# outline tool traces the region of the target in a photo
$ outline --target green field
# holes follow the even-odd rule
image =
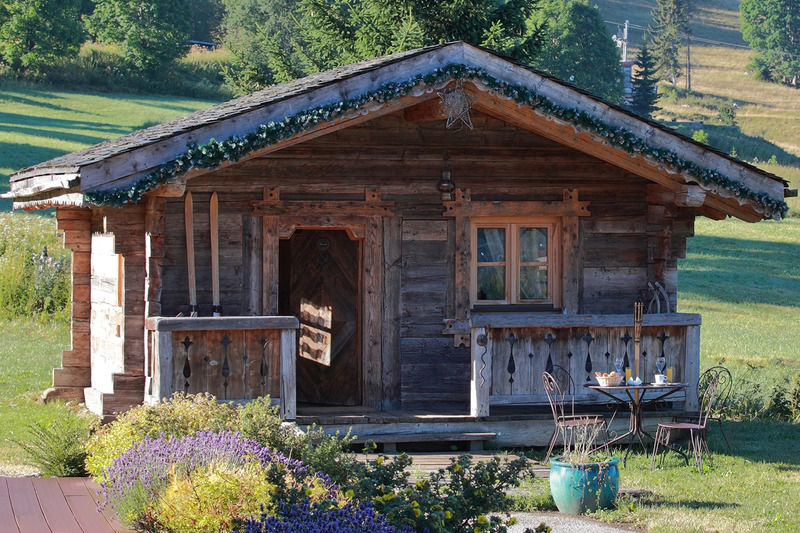
[[[91,93],[87,94],[29,86],[3,81],[0,91],[0,192],[8,191],[8,176],[19,169],[123,135],[146,126],[154,125],[211,105],[216,102],[173,97]],[[0,210],[10,210],[10,200],[0,200]]]

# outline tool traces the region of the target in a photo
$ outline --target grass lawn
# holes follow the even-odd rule
[[[117,94],[109,93],[81,93],[15,84],[4,80],[0,93],[0,192],[8,191],[8,178],[10,174],[22,168],[113,138],[126,134],[146,126],[157,124],[210,106],[216,102],[177,97]],[[0,210],[10,210],[10,200],[0,200]]]
[[[0,320],[0,328],[4,333],[4,339],[0,346],[0,434],[0,474],[7,471],[13,472],[22,460],[21,449],[9,439],[25,439],[28,424],[40,421],[48,421],[59,415],[62,405],[55,403],[44,404],[39,399],[40,392],[50,386],[52,369],[60,366],[61,351],[68,348],[69,342],[68,325],[61,322],[42,323],[31,320]]]
[[[797,425],[767,421],[726,422],[725,429],[735,448],[733,457],[725,455],[725,446],[717,431],[712,427],[710,445],[714,451],[714,465],[701,476],[693,466],[687,466],[680,456],[671,452],[665,457],[664,466],[650,473],[650,456],[640,450],[629,456],[627,466],[620,469],[620,480],[623,490],[617,510],[599,512],[594,517],[602,520],[625,523],[658,533],[729,532],[787,532],[800,530],[800,513],[796,507],[800,497],[800,439]],[[547,481],[539,479],[522,485],[528,492],[517,497],[517,510],[554,509]],[[621,456],[624,450],[617,450],[614,455]]]

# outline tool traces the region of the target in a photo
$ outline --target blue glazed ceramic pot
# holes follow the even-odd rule
[[[551,458],[549,480],[551,493],[560,512],[574,515],[594,511],[600,508],[612,508],[619,489],[619,458],[613,458],[605,462],[572,464]]]

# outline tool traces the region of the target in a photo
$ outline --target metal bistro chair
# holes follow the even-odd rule
[[[707,443],[707,424],[713,405],[719,380],[719,376],[711,376],[703,393],[702,400],[700,406],[701,410],[697,422],[659,422],[654,441],[654,447],[651,462],[651,472],[655,467],[655,461],[659,446],[670,449],[682,455],[688,464],[688,454],[681,451],[669,445],[672,430],[688,430],[693,454],[698,471],[702,474],[703,452],[707,455],[708,463],[713,465],[711,453]],[[666,449],[662,454],[660,465],[663,465],[663,460]]]
[[[578,427],[594,425],[602,425],[606,432],[606,443],[608,440],[608,431],[604,416],[597,414],[574,414],[574,400],[570,400],[570,409],[568,414],[566,410],[565,392],[551,373],[543,371],[542,376],[543,385],[553,414],[555,426],[547,454],[544,460],[547,464],[561,430],[568,432]],[[566,386],[567,393],[572,393],[574,389],[574,384],[570,375],[564,368],[554,367],[553,372],[561,371],[561,376]]]
[[[722,366],[715,366],[706,370],[700,377],[698,383],[698,394],[700,399],[711,381],[716,379],[717,385],[712,411],[708,414],[708,420],[718,422],[720,432],[726,444],[730,455],[733,455],[732,447],[724,431],[722,421],[728,404],[728,400],[732,390],[733,381],[732,376],[729,370]],[[696,413],[677,417],[675,420],[679,421],[698,422],[702,413]]]

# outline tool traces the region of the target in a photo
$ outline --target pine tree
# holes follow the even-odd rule
[[[651,13],[654,25],[649,28],[649,32],[653,37],[652,50],[659,72],[674,85],[681,74],[681,67],[679,59],[681,35],[689,33],[688,25],[690,12],[690,6],[688,0],[658,0],[657,6]]]
[[[656,103],[660,96],[657,92],[657,84],[659,80],[656,76],[656,64],[655,59],[648,49],[646,40],[636,58],[636,63],[639,69],[632,82],[632,98],[631,107],[634,113],[643,117],[650,118],[655,111],[659,109]]]

